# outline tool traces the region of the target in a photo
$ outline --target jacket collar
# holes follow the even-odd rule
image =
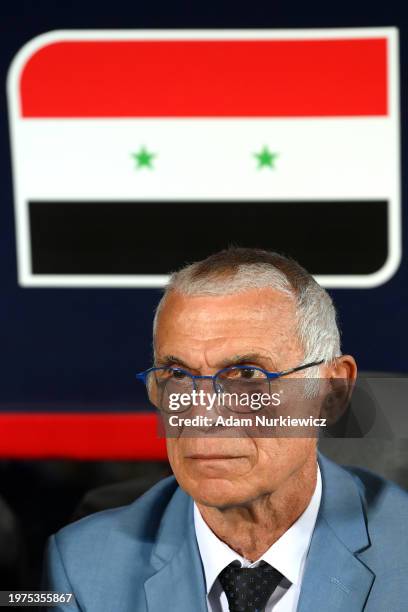
[[[161,612],[165,609],[172,610],[193,610],[197,612],[207,612],[206,594],[203,570],[194,528],[193,500],[179,487],[174,494],[164,514],[159,532],[157,536],[157,543],[153,551],[151,560],[152,564],[158,571],[145,582],[145,592],[149,612]]]
[[[361,551],[370,545],[362,503],[357,485],[350,473],[318,452],[318,461],[320,466],[322,478],[322,499],[319,513],[327,522],[333,531],[350,551],[355,552]]]
[[[348,472],[318,453],[318,459],[322,475],[323,492],[321,504],[307,559],[298,608],[298,612],[326,612],[328,608],[332,612],[362,612],[376,575],[356,556],[370,545],[363,508],[357,485]]]

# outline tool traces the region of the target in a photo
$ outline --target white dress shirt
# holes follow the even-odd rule
[[[305,563],[320,504],[322,487],[320,470],[317,464],[317,480],[316,487],[308,506],[297,520],[258,560],[252,563],[241,556],[218,538],[204,521],[196,504],[194,504],[194,520],[196,537],[204,570],[206,585],[208,612],[228,612],[229,608],[226,596],[218,579],[219,573],[233,561],[239,560],[242,567],[255,567],[263,560],[278,570],[284,577],[279,585],[272,594],[265,608],[265,612],[296,612],[303,576]]]

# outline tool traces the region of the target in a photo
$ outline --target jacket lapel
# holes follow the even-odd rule
[[[163,612],[163,610],[194,610],[194,612],[207,612],[205,581],[194,528],[193,502],[182,490],[178,488],[163,517],[157,544],[152,555],[152,564],[158,571],[146,581],[144,585],[147,603],[148,612]]]
[[[376,575],[355,555],[370,546],[362,505],[357,487],[351,475],[319,453],[318,458],[322,476],[322,500],[306,563],[298,607],[298,612],[328,612],[362,612]]]

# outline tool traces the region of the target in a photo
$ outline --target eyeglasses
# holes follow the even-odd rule
[[[305,369],[322,364],[324,360],[320,360],[292,368],[284,371],[270,372],[258,367],[246,365],[231,366],[220,370],[215,375],[194,375],[180,368],[170,367],[153,367],[143,372],[136,374],[136,378],[146,385],[148,396],[152,404],[162,412],[171,413],[175,411],[183,412],[191,408],[193,401],[183,403],[176,409],[171,400],[176,396],[188,396],[193,400],[194,392],[197,392],[197,380],[212,381],[212,389],[215,394],[230,394],[235,400],[228,403],[228,408],[234,412],[249,412],[248,408],[243,410],[242,402],[236,400],[246,394],[249,398],[255,394],[268,393],[271,397],[274,381],[280,378]]]

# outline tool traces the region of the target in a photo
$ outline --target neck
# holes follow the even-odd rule
[[[263,495],[245,504],[223,508],[212,507],[197,503],[198,507],[203,518],[215,535],[241,556],[252,562],[258,560],[290,527],[301,515],[307,507],[315,490],[317,479],[317,462],[315,455],[294,473],[275,491]]]

